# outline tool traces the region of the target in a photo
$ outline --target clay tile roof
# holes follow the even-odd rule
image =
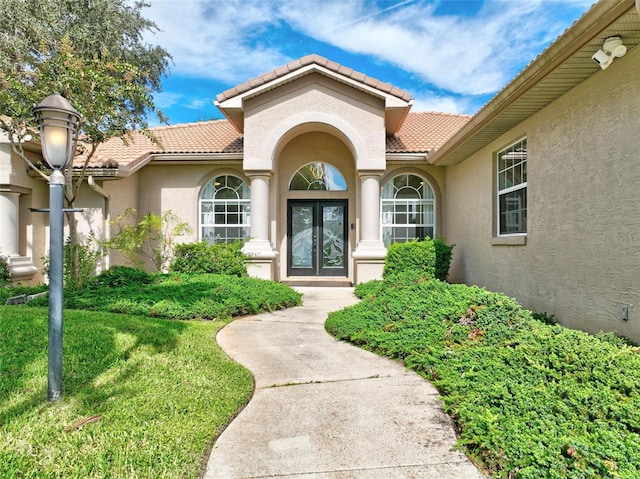
[[[134,132],[126,144],[120,138],[114,138],[99,146],[98,150],[88,167],[95,168],[113,168],[119,165],[132,165],[152,154],[165,153],[173,154],[190,153],[219,153],[242,154],[243,148],[243,138],[227,120],[215,120],[203,122],[191,123],[169,126],[158,127],[150,129],[159,141],[160,145],[156,144],[139,132]],[[74,161],[74,166],[82,166],[85,156],[80,155]]]
[[[424,112],[420,113],[409,113],[399,131],[395,134],[387,137],[387,153],[410,153],[427,152],[438,149],[464,125],[471,119],[472,115],[467,115],[432,112]]]
[[[225,91],[217,96],[217,101],[222,102],[239,95],[251,89],[262,85],[300,69],[308,65],[316,64],[344,77],[377,89],[406,101],[411,100],[411,95],[404,91],[382,82],[374,78],[370,77],[316,54],[312,54],[293,61],[270,72],[243,83]]]
[[[243,152],[243,136],[225,119],[153,128],[150,131],[161,141],[161,146],[153,143],[139,132],[135,132],[126,145],[121,139],[112,139],[99,147],[98,151],[90,163],[89,168],[116,168],[121,165],[132,167],[152,154],[208,154],[236,154],[241,156]],[[465,115],[431,112],[408,114],[400,130],[395,134],[387,137],[386,153],[425,153],[438,148],[442,145],[470,119],[471,115]],[[85,156],[79,155],[74,162],[76,167],[82,166]]]

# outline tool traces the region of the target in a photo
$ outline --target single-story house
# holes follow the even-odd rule
[[[291,283],[350,284],[379,278],[389,243],[436,235],[455,245],[450,281],[479,285],[514,296],[527,308],[554,315],[564,325],[590,331],[611,330],[640,342],[640,49],[640,14],[633,0],[600,0],[473,116],[430,112],[411,112],[412,94],[317,55],[309,55],[217,95],[216,104],[226,119],[154,128],[162,147],[137,134],[126,146],[118,139],[102,145],[89,167],[90,178],[75,206],[85,207],[79,219],[81,229],[103,238],[111,235],[109,220],[132,206],[142,213],[172,211],[193,227],[193,234],[178,239],[183,242],[244,240],[250,275]],[[9,255],[17,278],[41,280],[41,261],[48,244],[46,217],[29,210],[48,204],[47,183],[28,175],[23,164],[0,139],[0,253]],[[36,144],[31,155],[37,160],[39,152]]]

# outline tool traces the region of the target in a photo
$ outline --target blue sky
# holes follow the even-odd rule
[[[407,91],[413,95],[415,102],[412,111],[436,111],[473,114],[590,7],[594,0],[223,0],[149,0],[150,6],[143,10],[145,16],[155,22],[161,30],[145,40],[165,47],[174,58],[170,77],[163,81],[163,92],[155,96],[156,105],[168,116],[170,124],[207,120],[223,117],[212,103],[218,93],[308,54],[315,53]]]

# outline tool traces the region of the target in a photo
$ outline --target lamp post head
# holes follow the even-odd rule
[[[75,149],[80,115],[65,98],[58,94],[54,94],[47,97],[37,106],[32,110],[38,121],[41,137],[41,145],[44,158],[54,170],[63,170],[71,159]]]

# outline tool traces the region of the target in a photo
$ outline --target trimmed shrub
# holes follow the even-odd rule
[[[399,281],[412,275],[406,274],[361,286],[362,302],[329,315],[325,327],[330,334],[383,355],[399,360],[428,379],[440,390],[445,410],[455,419],[458,429],[458,445],[497,479],[580,478],[640,478],[640,349],[611,334],[595,336],[534,320],[530,311],[523,310],[513,298],[476,287],[425,279]]]
[[[8,286],[12,284],[12,274],[10,266],[8,259],[4,256],[0,255],[0,287]]]
[[[115,266],[101,273],[92,279],[90,284],[93,286],[112,287],[117,287],[135,284],[150,284],[153,280],[152,276],[142,270],[135,268],[124,266]]]
[[[414,272],[432,278],[434,277],[436,259],[436,255],[434,243],[431,239],[427,238],[422,241],[416,239],[408,242],[400,243],[394,243],[389,246],[383,272],[384,278],[410,272]]]
[[[215,243],[210,245],[205,242],[201,242],[176,245],[174,252],[174,258],[170,268],[172,272],[189,273],[208,273],[242,277],[247,275],[245,261],[245,257],[241,250],[243,243],[239,241],[231,243]]]
[[[435,262],[435,277],[442,281],[446,281],[448,276],[452,256],[452,252],[454,245],[447,245],[442,238],[438,238],[433,241],[435,249],[435,253],[436,257]]]

